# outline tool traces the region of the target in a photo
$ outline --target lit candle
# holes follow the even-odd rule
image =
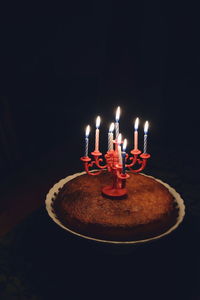
[[[136,118],[134,126],[134,150],[138,150],[138,130],[139,122],[139,118]]]
[[[95,141],[95,151],[99,151],[99,132],[100,120],[100,116],[98,116],[96,120],[96,126]]]
[[[118,106],[116,111],[115,126],[115,139],[117,139],[119,134],[119,125],[120,111],[120,107]]]
[[[88,157],[88,153],[89,139],[90,128],[89,124],[86,128],[85,137],[85,157]]]
[[[122,137],[121,133],[119,133],[117,141],[118,145],[118,150],[119,164],[122,164],[122,160],[121,147],[121,143]]]
[[[111,123],[108,134],[108,151],[114,150],[113,149],[113,135],[114,127],[114,123]]]
[[[124,139],[123,145],[122,149],[123,147],[122,158],[122,173],[125,174],[125,165],[126,151],[127,143],[127,139]]]
[[[144,127],[144,148],[143,153],[147,153],[147,136],[149,125],[148,121],[146,121]]]

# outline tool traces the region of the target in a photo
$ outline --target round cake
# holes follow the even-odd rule
[[[176,223],[178,215],[178,208],[175,200],[173,196],[165,186],[151,177],[140,174],[131,174],[127,181],[126,186],[128,191],[127,196],[122,199],[109,199],[102,195],[101,190],[103,186],[112,184],[112,174],[104,172],[98,176],[90,176],[86,174],[76,177],[65,184],[59,190],[52,204],[52,207],[59,221],[66,227],[73,231],[86,236],[97,239],[115,241],[129,241],[146,239],[157,236],[165,232]]]

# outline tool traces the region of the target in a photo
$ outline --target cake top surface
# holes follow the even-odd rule
[[[127,181],[127,189],[128,193],[127,198],[121,199],[109,199],[104,197],[101,193],[102,186],[112,184],[112,176],[108,173],[103,173],[98,176],[88,176],[87,174],[79,176],[65,184],[58,194],[57,198],[60,206],[66,217],[74,218],[84,223],[91,224],[100,224],[105,226],[118,227],[128,227],[151,223],[160,219],[170,213],[173,209],[174,201],[173,197],[165,186],[154,179],[141,174],[130,174],[130,177]]]

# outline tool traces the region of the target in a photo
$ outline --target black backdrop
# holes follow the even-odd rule
[[[6,7],[2,10],[1,27],[2,32],[1,39],[1,120],[4,133],[1,150],[1,167],[4,172],[10,174],[10,169],[19,170],[22,166],[43,156],[55,146],[72,144],[69,154],[73,155],[71,149],[77,148],[77,154],[81,153],[82,138],[84,133],[84,128],[87,123],[93,124],[97,114],[102,115],[102,143],[106,140],[107,126],[114,117],[114,112],[117,105],[122,106],[121,126],[130,143],[133,120],[138,115],[144,122],[147,118],[150,122],[149,150],[160,144],[166,156],[165,145],[174,149],[176,153],[175,160],[179,152],[198,151],[198,113],[200,48],[198,40],[199,24],[197,8],[186,3],[162,3],[145,1],[134,3],[130,6],[125,4],[89,2],[85,3],[80,2],[63,6],[16,4],[12,8]],[[11,129],[8,133],[5,132],[10,125]]]

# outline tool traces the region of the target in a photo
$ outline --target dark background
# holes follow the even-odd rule
[[[165,146],[173,148],[176,152],[174,158],[178,160],[179,153],[184,151],[187,155],[198,149],[198,114],[200,50],[198,38],[199,28],[198,8],[189,3],[166,3],[139,1],[129,5],[108,2],[104,3],[88,2],[84,3],[80,2],[63,6],[19,4],[3,8],[1,22],[1,96],[0,107],[1,121],[0,158],[1,174],[4,178],[23,166],[44,156],[55,147],[68,147],[68,155],[77,161],[77,154],[81,152],[85,124],[93,124],[98,113],[102,116],[102,143],[106,141],[107,127],[114,117],[116,107],[120,105],[122,109],[121,124],[124,135],[129,138],[129,148],[133,126],[133,121],[137,115],[144,121],[148,119],[150,123],[149,152],[157,145],[161,145],[163,156],[168,155]]]
[[[83,152],[84,127],[89,123],[93,128],[90,141],[91,149],[93,144],[95,119],[98,114],[102,117],[101,134],[101,149],[105,151],[107,142],[107,129],[110,123],[114,119],[116,106],[120,105],[122,110],[120,125],[123,134],[128,138],[130,151],[133,131],[133,121],[138,115],[141,119],[140,130],[140,144],[142,148],[143,122],[148,119],[150,123],[148,147],[152,157],[145,171],[167,182],[177,189],[183,197],[187,208],[186,222],[182,232],[178,239],[174,238],[171,243],[165,242],[160,247],[155,246],[149,250],[142,249],[138,260],[132,255],[116,257],[93,252],[88,245],[82,247],[86,254],[81,256],[74,249],[80,249],[79,241],[70,241],[64,250],[70,245],[69,255],[73,258],[70,267],[75,281],[79,282],[84,278],[88,267],[90,281],[95,274],[101,283],[100,273],[106,272],[106,288],[112,277],[112,290],[122,283],[121,292],[128,291],[133,283],[127,273],[135,269],[134,282],[139,283],[138,296],[142,290],[148,296],[148,291],[144,287],[152,288],[158,281],[158,300],[161,292],[167,290],[166,299],[199,299],[198,289],[200,260],[198,255],[200,206],[199,201],[199,110],[198,102],[200,94],[199,79],[200,56],[199,33],[200,25],[198,8],[191,3],[181,2],[137,1],[130,5],[120,2],[86,2],[80,1],[62,5],[19,3],[1,9],[1,47],[0,136],[0,188],[4,195],[10,187],[11,179],[15,185],[22,185],[38,177],[41,184],[48,180],[43,197],[54,182],[66,175],[82,169],[79,159]],[[40,284],[49,271],[45,264],[46,273],[42,273]],[[52,238],[47,235],[47,246],[51,247]],[[59,233],[55,232],[55,243],[59,243]],[[62,256],[67,252],[62,251],[58,262],[62,265]],[[37,255],[31,256],[34,261],[40,257],[39,249]],[[35,261],[35,274],[41,270]],[[77,271],[82,277],[78,277],[73,265],[74,259]],[[170,288],[165,286],[173,276]],[[65,276],[64,264],[60,272]],[[173,294],[171,290],[176,288],[176,282],[179,286]],[[40,232],[39,242],[44,238]],[[42,252],[46,253],[44,243]],[[54,245],[50,252],[53,256]],[[61,280],[58,287],[65,283]],[[111,268],[105,272],[107,265]],[[101,282],[105,287],[105,279]],[[48,278],[51,285],[50,274]],[[86,259],[90,260],[89,266]]]

